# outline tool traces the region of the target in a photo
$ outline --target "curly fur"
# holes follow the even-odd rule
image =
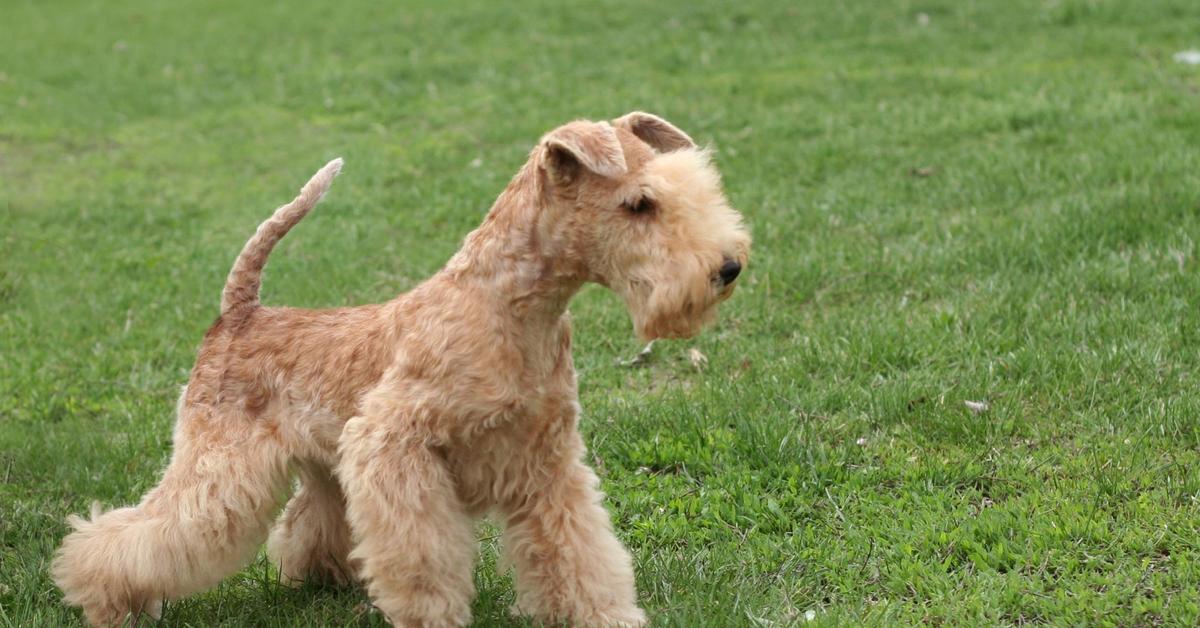
[[[207,589],[246,564],[269,534],[268,553],[287,580],[362,581],[377,607],[398,626],[459,626],[470,620],[475,552],[474,520],[489,512],[504,525],[504,563],[516,571],[517,611],[545,621],[594,626],[639,626],[647,619],[638,606],[631,557],[615,536],[595,474],[585,465],[567,304],[584,282],[597,282],[616,291],[627,305],[638,333],[645,338],[694,335],[733,290],[732,279],[722,279],[721,265],[746,264],[750,240],[739,215],[727,203],[708,153],[663,119],[637,112],[609,122],[576,121],[546,134],[475,232],[441,271],[410,292],[383,304],[324,310],[263,307],[258,300],[261,271],[274,244],[315,205],[341,167],[339,159],[320,170],[295,199],[262,225],[237,259],[223,293],[221,315],[207,332],[178,408],[173,455],[161,481],[137,506],[77,518],[53,562],[52,573],[68,604],[79,606],[93,625],[115,625],[131,614],[156,614],[162,603]],[[299,486],[276,518],[297,477]]]

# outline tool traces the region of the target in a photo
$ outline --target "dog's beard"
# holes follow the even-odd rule
[[[692,273],[690,280],[676,275],[667,281],[641,283],[625,297],[638,336],[645,340],[661,338],[691,338],[716,318],[716,305],[730,296],[734,290],[732,285],[723,287],[716,285],[707,273]]]

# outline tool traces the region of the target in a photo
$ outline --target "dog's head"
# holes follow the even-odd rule
[[[558,241],[560,250],[582,261],[585,278],[613,289],[627,304],[639,337],[690,337],[714,317],[716,305],[730,296],[748,260],[750,237],[741,217],[727,202],[709,151],[697,147],[688,135],[656,115],[634,112],[610,122],[575,121],[546,134],[532,155],[544,180],[545,207],[555,215],[545,224],[554,226],[545,235]]]

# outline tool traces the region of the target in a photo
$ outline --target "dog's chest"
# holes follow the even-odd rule
[[[527,494],[534,484],[546,481],[550,475],[546,472],[548,462],[559,459],[573,459],[579,439],[577,429],[578,406],[572,398],[564,397],[559,390],[554,393],[528,397],[524,402],[512,408],[487,428],[477,431],[473,437],[449,449],[446,454],[457,479],[462,500],[473,511],[482,511],[511,499],[514,495]]]

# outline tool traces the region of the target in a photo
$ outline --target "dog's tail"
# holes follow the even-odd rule
[[[299,195],[291,202],[277,209],[271,217],[260,225],[255,234],[245,245],[232,267],[222,294],[221,311],[222,316],[234,310],[258,304],[262,270],[271,251],[281,238],[305,216],[320,200],[342,167],[343,162],[340,157],[331,161],[318,171],[303,187]]]

